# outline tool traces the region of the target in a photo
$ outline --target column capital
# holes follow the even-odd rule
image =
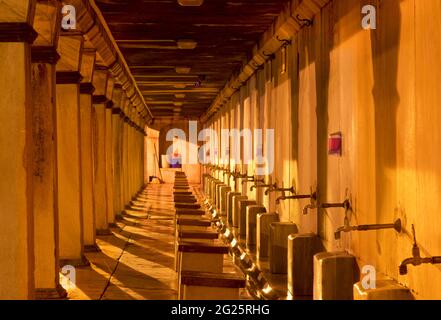
[[[82,83],[88,83],[92,84],[96,57],[96,50],[92,48],[85,48],[82,50],[81,57],[81,66],[80,71],[83,77]]]
[[[46,47],[57,48],[59,38],[61,21],[62,17],[61,12],[62,3],[57,0],[47,0],[43,1],[36,1],[35,16],[33,22],[33,27],[38,34],[38,36],[34,42],[32,46],[39,47]]]
[[[57,71],[56,74],[56,84],[78,84],[81,82],[82,78],[80,72],[76,71]]]
[[[31,61],[34,63],[41,63],[56,64],[60,58],[60,56],[57,51],[58,50],[54,47],[48,46],[32,46],[31,49]]]
[[[112,114],[115,115],[121,115],[122,111],[119,107],[113,107],[112,110]]]
[[[61,57],[57,64],[57,72],[77,72],[79,75],[81,71],[81,61],[84,42],[84,39],[81,33],[77,32],[61,32],[59,39],[58,50]]]
[[[95,88],[92,83],[86,83],[82,82],[81,84],[80,82],[80,93],[83,94],[88,94],[92,95],[94,93],[95,89]]]
[[[93,104],[107,104],[108,100],[109,101],[105,95],[93,95],[93,100],[92,98]]]
[[[95,69],[93,73],[92,82],[96,90],[94,95],[94,99],[98,99],[99,98],[95,98],[95,96],[100,97],[99,99],[101,100],[105,99],[107,100],[106,92],[107,90],[107,86],[109,75],[108,71],[98,66],[95,66]],[[98,103],[103,103],[106,101],[102,101],[100,102],[95,102]]]
[[[112,100],[108,100],[105,105],[106,109],[113,109],[114,103]]]
[[[31,44],[35,41],[38,36],[38,34],[31,25],[27,23],[17,22],[0,22],[0,42],[26,42]]]

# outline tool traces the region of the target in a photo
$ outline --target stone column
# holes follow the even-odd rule
[[[35,1],[30,1],[5,0],[0,2],[0,129],[0,145],[2,149],[0,155],[0,168],[2,168],[2,176],[0,180],[0,299],[21,299],[34,298],[34,271],[33,224],[32,209],[33,205],[32,184],[32,144],[31,79],[31,64],[30,45],[35,39],[37,34],[32,27],[33,16]]]
[[[126,171],[126,203],[128,203],[131,199],[131,169],[132,165],[131,160],[131,137],[130,110],[128,110],[126,120],[125,118],[126,124],[126,147],[127,145],[126,154],[126,166],[127,164]]]
[[[133,131],[133,123],[132,119],[133,115],[133,107],[130,113],[129,128],[129,182],[129,194],[130,200],[131,200],[135,192],[134,183],[135,185],[135,173],[134,175],[135,167],[135,161],[134,152],[135,144]]]
[[[130,200],[129,191],[129,156],[128,139],[129,127],[128,122],[129,118],[127,116],[128,108],[130,104],[129,102],[126,102],[126,106],[124,107],[123,124],[123,138],[122,159],[123,165],[122,176],[123,184],[122,182],[123,196],[123,200],[124,206],[128,204]]]
[[[56,147],[54,142],[55,128],[56,96],[56,64],[59,58],[56,48],[58,44],[58,31],[61,21],[61,4],[57,1],[38,2],[35,15],[34,28],[38,32],[38,37],[31,47],[32,65],[31,73],[32,89],[32,124],[33,142],[32,146],[33,160],[33,172],[32,176],[33,192],[34,241],[35,265],[35,299],[54,299],[67,297],[67,293],[61,286],[59,282],[59,254],[58,223],[58,209],[56,205],[55,181],[56,163]],[[47,24],[53,28],[46,28]]]
[[[93,145],[92,141],[93,136],[92,123],[92,100],[95,89],[92,83],[94,68],[96,57],[96,53],[95,49],[84,49],[82,53],[82,60],[81,73],[83,77],[80,87],[80,116],[81,156],[81,177],[83,224],[83,242],[85,252],[95,252],[100,250],[96,243],[96,232],[94,194],[94,178]]]
[[[121,214],[122,210],[124,209],[124,205],[121,200],[121,156],[122,128],[122,120],[120,116],[121,111],[120,107],[123,100],[124,95],[121,86],[117,85],[114,90],[113,98],[114,104],[112,111],[113,144],[113,158],[114,162],[113,181],[113,189],[114,195],[113,199],[115,214]]]
[[[108,71],[100,68],[95,70],[93,77],[93,84],[95,88],[93,99],[94,114],[93,118],[94,138],[94,183],[95,197],[94,202],[95,208],[96,230],[96,235],[107,235],[111,234],[109,229],[107,211],[106,168],[106,106],[109,101],[106,95],[108,79]]]
[[[119,128],[120,134],[119,141],[120,145],[119,152],[120,163],[119,192],[119,201],[121,210],[124,210],[126,205],[124,195],[125,197],[125,175],[125,156],[124,152],[125,148],[125,132],[124,128],[125,122],[124,123],[125,115],[124,111],[127,103],[127,96],[123,93],[119,111],[119,123],[120,130]]]
[[[137,137],[138,143],[137,141],[138,148],[137,146],[138,162],[138,189],[140,189],[144,184],[144,160],[143,162],[144,154],[144,137],[142,132],[141,123],[141,119],[138,115],[137,128]]]
[[[113,173],[114,169],[113,158],[113,137],[112,114],[112,108],[114,103],[112,102],[115,81],[111,76],[108,81],[107,89],[106,94],[108,101],[106,105],[105,116],[105,146],[106,168],[106,189],[107,211],[107,218],[109,227],[115,227],[115,215],[114,206]]]
[[[57,100],[56,117],[57,172],[57,185],[56,189],[58,205],[59,223],[60,266],[67,265],[80,266],[89,265],[84,255],[83,236],[83,222],[82,207],[80,151],[80,82],[82,78],[81,73],[81,55],[84,40],[81,33],[70,31],[61,33],[59,40],[58,51],[61,57],[56,66],[56,96]]]
[[[148,155],[149,150],[148,147],[149,145],[147,133],[147,124],[143,122],[142,128],[143,142],[143,174],[144,172],[143,179],[143,184],[146,186],[149,180],[149,168],[150,164],[148,163],[149,159],[149,153]]]

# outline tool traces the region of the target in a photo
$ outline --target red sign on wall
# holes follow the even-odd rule
[[[342,134],[341,132],[337,132],[330,135],[328,139],[328,154],[330,155],[334,155],[341,156],[342,154]]]

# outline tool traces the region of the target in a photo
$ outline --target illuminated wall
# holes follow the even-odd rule
[[[411,224],[415,224],[417,240],[423,256],[441,255],[441,165],[440,157],[441,133],[439,126],[441,119],[441,58],[441,37],[432,37],[441,33],[441,2],[437,0],[389,0],[385,1],[340,0],[329,3],[315,18],[313,26],[302,29],[285,52],[280,51],[237,92],[222,111],[213,117],[207,125],[214,128],[270,128],[275,130],[275,164],[271,179],[281,187],[295,186],[299,193],[307,193],[318,188],[320,202],[341,202],[347,198],[352,201],[351,225],[366,224],[391,223],[400,217],[404,228],[402,235],[391,230],[345,233],[340,240],[334,240],[334,231],[344,223],[343,209],[312,210],[308,215],[302,215],[302,209],[309,201],[285,201],[276,207],[274,193],[269,198],[262,195],[263,190],[251,193],[248,186],[243,187],[242,192],[266,205],[269,210],[279,212],[282,220],[296,222],[301,232],[318,232],[328,251],[347,250],[358,258],[359,266],[372,265],[376,267],[379,277],[388,276],[410,287],[418,299],[441,299],[441,266],[409,267],[409,275],[403,276],[398,275],[398,266],[403,259],[411,256],[412,243]],[[377,5],[377,30],[364,30],[361,26],[361,7],[367,4]],[[328,155],[328,136],[336,131],[343,134],[343,156]],[[231,162],[229,166],[253,174],[253,164],[247,166]]]

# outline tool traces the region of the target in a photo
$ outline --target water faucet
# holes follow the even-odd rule
[[[324,203],[320,204],[320,208],[326,209],[327,208],[343,208],[347,211],[349,211],[351,208],[351,204],[349,200],[348,199],[341,203]]]
[[[235,170],[232,172],[230,172],[230,174],[234,179],[238,179],[241,175],[241,173],[239,171]]]
[[[307,215],[308,214],[308,210],[316,209],[317,207],[317,205],[316,204],[312,202],[312,203],[309,204],[304,207],[302,211],[303,215]]]
[[[274,192],[272,191],[275,190],[277,187],[277,183],[273,183],[275,184],[270,185],[267,190],[265,190],[264,194],[267,195],[269,195],[270,192]]]
[[[268,184],[264,184],[258,185],[257,182],[262,182],[263,184],[264,180],[263,182],[264,179],[260,180],[255,182],[255,184],[251,186],[250,191],[253,191],[254,189],[265,188],[270,188],[274,185]]]
[[[249,182],[253,182],[255,181],[255,177],[253,176],[249,176],[246,174],[238,178],[241,179],[242,179],[242,184]]]
[[[286,188],[278,188],[276,184],[273,188],[270,188],[266,190],[265,195],[267,195],[271,192],[291,192],[293,194],[297,193],[296,192],[294,187]]]
[[[312,200],[317,198],[317,195],[314,191],[314,193],[302,195],[297,195],[287,196],[284,194],[278,198],[276,200],[276,204],[280,204],[280,201],[285,200],[293,199],[294,200],[306,199],[310,199]]]
[[[366,225],[350,226],[349,218],[345,215],[344,226],[339,228],[338,228],[334,234],[335,239],[338,240],[341,238],[341,232],[363,231],[376,230],[389,229],[393,229],[399,233],[400,233],[402,229],[401,220],[397,219],[394,223],[390,224],[376,224]]]
[[[238,178],[241,179],[251,179],[255,177],[253,176],[248,176],[248,173],[247,172],[243,173],[241,173],[239,172]]]
[[[399,271],[400,275],[406,275],[408,272],[408,265],[418,266],[424,264],[441,264],[441,256],[428,257],[424,258],[421,257],[420,250],[416,240],[415,229],[414,225],[412,225],[413,239],[412,257],[406,259],[402,261],[399,267]]]

